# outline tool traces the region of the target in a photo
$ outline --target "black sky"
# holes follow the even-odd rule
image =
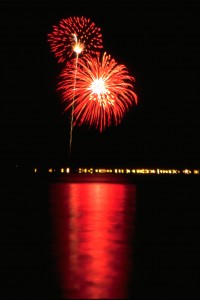
[[[47,40],[47,35],[60,20],[72,16],[84,16],[92,19],[98,27],[101,27],[105,51],[110,53],[118,62],[126,65],[130,74],[136,78],[135,90],[139,98],[139,105],[126,114],[121,125],[107,129],[101,134],[97,131],[83,126],[74,128],[71,159],[76,165],[85,166],[97,166],[182,167],[199,167],[200,152],[199,115],[199,91],[200,41],[199,26],[200,4],[196,1],[109,1],[53,1],[10,1],[0,2],[0,11],[1,27],[0,31],[1,75],[1,122],[1,158],[2,164],[19,165],[47,165],[68,164],[69,134],[69,120],[67,116],[63,115],[58,95],[55,90],[57,77],[62,69],[51,52]]]

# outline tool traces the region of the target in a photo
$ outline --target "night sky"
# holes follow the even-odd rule
[[[199,24],[200,20],[200,4],[196,1],[123,1],[119,2],[113,1],[53,1],[33,1],[17,2],[5,1],[0,3],[1,98],[1,165],[20,166],[42,166],[67,165],[71,162],[77,166],[98,167],[169,167],[199,168],[200,154],[199,114],[200,102],[199,96],[200,44]],[[120,125],[108,128],[102,133],[84,126],[73,128],[72,154],[69,161],[68,153],[69,145],[69,115],[64,114],[56,88],[57,78],[63,67],[55,58],[47,41],[47,34],[51,32],[53,25],[58,25],[59,21],[70,16],[84,16],[91,19],[102,30],[104,50],[112,55],[118,63],[125,64],[130,74],[136,78],[135,91],[138,96],[139,104],[128,112]]]

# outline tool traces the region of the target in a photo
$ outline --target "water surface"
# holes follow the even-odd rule
[[[62,298],[89,299],[119,299],[128,297],[129,286],[134,264],[133,260],[134,248],[135,215],[136,203],[136,186],[133,184],[107,183],[97,182],[73,183],[57,182],[50,185],[50,201],[52,220],[52,241],[57,273],[58,283],[62,291]]]
[[[64,177],[59,179],[40,176],[6,176],[1,180],[0,223],[2,231],[1,238],[1,299],[39,299],[58,300],[78,298],[84,299],[93,298],[100,299],[104,298],[153,299],[199,299],[199,274],[200,264],[199,245],[200,205],[199,197],[200,191],[199,177],[144,177],[130,180],[116,176],[108,178],[102,175],[97,178],[91,176],[86,180],[81,180],[80,176]]]

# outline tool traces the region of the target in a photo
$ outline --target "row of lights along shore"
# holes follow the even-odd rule
[[[185,169],[181,170],[177,169],[158,169],[160,168],[154,169],[144,169],[146,168],[138,169],[134,169],[124,168],[126,169],[121,168],[117,169],[118,168],[112,169],[108,168],[78,168],[75,172],[71,172],[70,168],[68,167],[66,168],[62,168],[58,169],[52,168],[47,169],[47,172],[51,174],[52,173],[71,174],[69,173],[88,174],[155,174],[159,175],[166,174],[172,175],[177,174],[183,174],[188,175],[192,174],[194,175],[198,175],[200,174],[200,170],[198,169],[192,169],[194,170],[189,169]],[[39,169],[38,168],[34,168],[34,173],[38,173]]]

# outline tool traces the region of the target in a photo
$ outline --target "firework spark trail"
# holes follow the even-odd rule
[[[67,62],[70,57],[76,52],[76,57],[74,78],[73,95],[71,107],[72,111],[71,112],[70,136],[69,149],[69,156],[71,153],[72,138],[73,126],[73,121],[74,105],[76,85],[76,75],[77,71],[78,59],[79,55],[84,51],[85,53],[100,54],[99,50],[103,48],[102,43],[102,38],[101,29],[97,27],[94,22],[91,22],[91,20],[82,16],[81,18],[77,17],[70,17],[66,19],[62,19],[57,26],[53,26],[52,32],[47,35],[51,50],[53,52],[59,63],[63,63]]]
[[[69,152],[69,155],[71,155],[72,140],[73,126],[73,122],[74,106],[75,95],[76,85],[76,78],[77,72],[78,58],[78,54],[77,52],[75,63],[75,69],[74,82],[74,86],[73,91],[74,89],[73,96],[72,104],[71,117],[70,132]]]
[[[137,105],[137,96],[133,90],[134,77],[130,76],[127,69],[124,65],[118,63],[105,52],[101,59],[99,55],[94,57],[88,54],[79,59],[79,63],[76,68],[76,60],[71,60],[65,67],[60,76],[60,79],[57,90],[61,92],[62,97],[62,101],[66,104],[65,111],[69,109],[74,105],[73,113],[74,117],[73,121],[75,125],[79,126],[83,124],[94,126],[101,131],[112,124],[116,125],[120,124],[125,114],[135,102]],[[73,94],[74,78],[76,75],[76,98],[72,102]]]

